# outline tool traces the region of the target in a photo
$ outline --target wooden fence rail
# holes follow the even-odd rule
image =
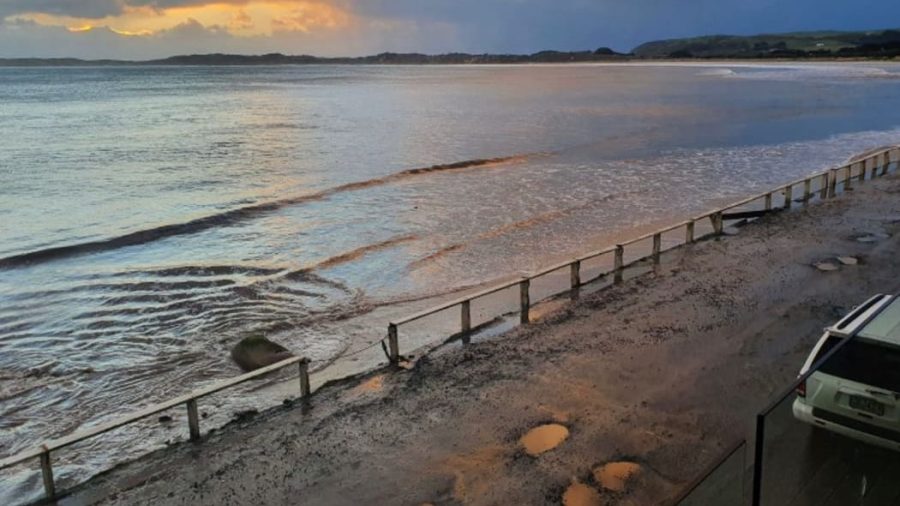
[[[460,308],[460,334],[465,342],[472,329],[471,302],[518,285],[520,324],[526,324],[530,322],[531,294],[531,280],[562,269],[569,269],[569,289],[574,291],[593,280],[582,279],[582,266],[585,261],[613,254],[613,269],[596,276],[594,280],[613,274],[613,284],[623,283],[625,269],[646,260],[648,255],[625,264],[625,249],[647,239],[653,240],[650,257],[654,266],[660,264],[662,252],[675,248],[663,249],[662,235],[684,228],[684,244],[689,244],[701,238],[696,235],[696,223],[709,219],[713,236],[723,234],[725,220],[745,219],[746,213],[725,213],[728,211],[762,199],[765,211],[773,211],[773,195],[783,195],[782,209],[788,209],[792,206],[794,186],[802,185],[804,204],[813,196],[811,185],[813,180],[820,178],[819,198],[836,197],[839,182],[845,190],[851,189],[854,166],[859,165],[858,180],[863,181],[866,176],[867,166],[871,164],[871,177],[887,175],[891,165],[900,160],[900,148],[895,147],[872,154],[861,162],[856,162],[793,181],[772,190],[755,195],[616,245],[593,251],[539,270],[530,274],[427,309],[389,323],[387,336],[389,361],[396,364],[401,358],[399,336],[399,327],[457,306]],[[243,375],[223,381],[161,403],[155,404],[107,423],[46,442],[39,446],[0,460],[0,470],[39,458],[46,497],[52,499],[57,496],[53,475],[51,452],[55,451],[184,404],[188,417],[188,427],[191,440],[200,440],[200,431],[197,400],[292,365],[298,365],[301,398],[306,399],[311,395],[310,384],[309,359],[294,357]]]
[[[212,385],[172,399],[150,406],[109,422],[53,440],[46,442],[38,447],[24,451],[16,455],[0,460],[0,469],[7,468],[39,457],[45,494],[49,500],[57,496],[53,474],[51,452],[61,449],[74,444],[182,405],[186,408],[188,416],[188,427],[191,441],[200,440],[200,430],[197,400],[204,397],[260,377],[292,365],[298,365],[301,397],[305,399],[310,396],[309,368],[309,360],[302,357],[293,357],[246,374],[218,382]]]
[[[695,217],[634,238],[620,244],[584,254],[544,268],[512,281],[506,282],[460,298],[424,310],[407,317],[393,321],[388,325],[389,357],[391,362],[396,363],[401,359],[399,343],[399,328],[403,325],[435,314],[459,305],[463,314],[460,335],[464,338],[472,331],[471,318],[471,302],[517,285],[520,287],[520,323],[528,323],[531,303],[529,291],[530,281],[550,273],[567,268],[570,272],[570,290],[576,290],[592,280],[583,280],[581,274],[582,265],[585,261],[606,255],[613,254],[613,266],[611,271],[603,272],[595,279],[612,274],[614,284],[623,283],[625,269],[649,258],[653,265],[659,265],[662,253],[674,248],[662,249],[662,235],[684,227],[684,244],[689,244],[701,238],[696,235],[696,223],[709,218],[713,236],[722,235],[725,220],[733,221],[757,217],[764,213],[757,211],[730,213],[726,212],[762,200],[764,211],[773,211],[773,196],[780,195],[782,199],[781,209],[791,209],[795,201],[794,196],[795,187],[803,193],[800,202],[806,205],[818,194],[820,200],[838,195],[838,184],[846,191],[851,189],[854,175],[860,182],[865,180],[867,167],[871,166],[870,178],[887,174],[891,164],[897,161],[900,149],[894,147],[874,153],[863,160],[814,174],[787,183],[772,190],[745,198]],[[649,255],[638,258],[629,263],[625,262],[626,248],[648,239],[652,239],[652,247]],[[813,192],[812,185],[818,179],[820,186],[817,192]],[[853,169],[858,166],[858,173]]]

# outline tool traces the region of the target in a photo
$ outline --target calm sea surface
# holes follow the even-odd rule
[[[360,344],[380,337],[384,327],[340,323],[398,302],[437,295],[546,264],[549,260],[585,250],[612,234],[697,213],[724,199],[741,196],[842,162],[855,153],[900,141],[900,66],[894,64],[681,66],[627,65],[428,67],[304,66],[300,67],[68,68],[0,69],[0,457],[239,372],[229,358],[229,348],[244,335],[262,331],[322,365]],[[98,442],[92,457],[60,461],[62,479],[84,477],[111,458],[109,448],[128,433]],[[40,488],[39,476],[24,468],[0,476],[0,499],[28,497]]]

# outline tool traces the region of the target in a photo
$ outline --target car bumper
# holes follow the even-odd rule
[[[792,408],[794,417],[798,420],[829,431],[873,445],[893,450],[900,451],[900,432],[889,431],[886,429],[868,424],[864,421],[854,420],[844,416],[816,409],[797,398],[794,402]],[[872,433],[866,429],[884,434],[888,433],[889,437],[883,437]],[[828,418],[823,418],[822,414],[829,414]],[[845,424],[838,421],[846,420]],[[853,424],[854,427],[847,426]]]

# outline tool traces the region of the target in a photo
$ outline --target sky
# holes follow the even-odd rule
[[[147,59],[176,55],[218,52],[246,54],[281,53],[326,56],[360,56],[388,51],[438,53],[458,51],[476,53],[530,53],[545,49],[582,50],[606,46],[625,52],[648,40],[708,34],[746,34],[828,29],[851,30],[900,27],[900,0],[0,0],[0,57],[55,57]]]

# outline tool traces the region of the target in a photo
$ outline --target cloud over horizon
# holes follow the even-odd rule
[[[252,54],[275,52],[329,56],[353,56],[387,51],[528,53],[544,49],[576,50],[610,46],[623,52],[646,40],[716,33],[748,34],[752,33],[828,29],[848,30],[886,28],[885,19],[900,19],[900,2],[889,0],[796,0],[788,4],[774,0],[694,0],[689,3],[678,0],[411,0],[0,0],[0,57],[58,57],[151,59],[179,54],[221,52]]]

